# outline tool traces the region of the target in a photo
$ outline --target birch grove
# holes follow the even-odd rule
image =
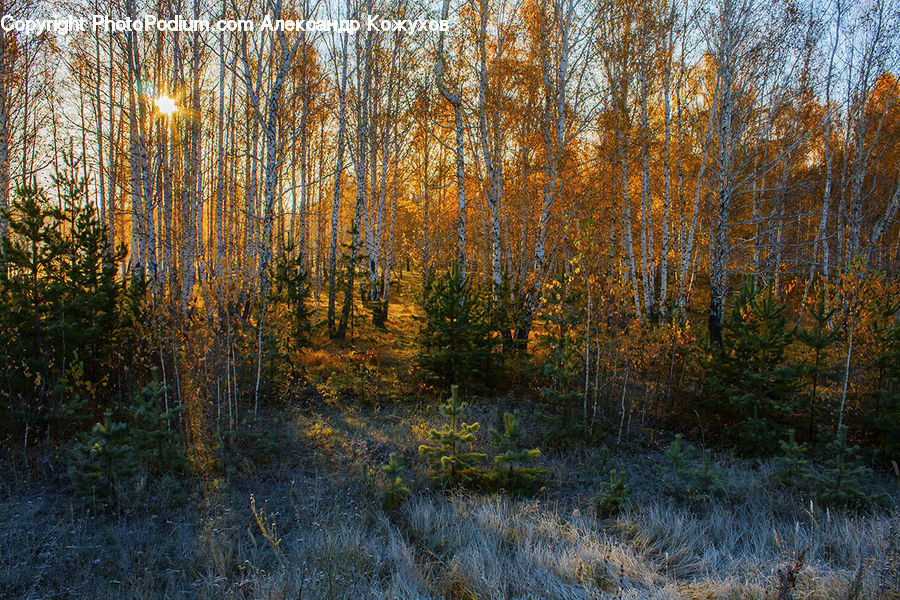
[[[133,17],[148,11],[172,17],[270,19],[447,19],[453,26],[437,31],[295,31],[72,34],[52,69],[47,61],[55,45],[13,32],[0,33],[0,215],[17,185],[57,164],[39,158],[47,145],[82,155],[90,202],[97,204],[112,245],[125,244],[130,272],[143,274],[156,298],[186,316],[215,288],[220,310],[237,315],[263,340],[274,259],[286,252],[295,254],[321,307],[330,337],[344,338],[358,313],[387,328],[392,290],[408,267],[424,276],[457,262],[472,281],[486,281],[492,298],[515,322],[506,334],[527,347],[549,281],[564,271],[574,255],[590,261],[616,288],[629,317],[645,324],[704,312],[710,340],[718,341],[729,299],[746,275],[782,290],[799,281],[806,295],[819,278],[829,282],[855,262],[895,275],[898,252],[900,93],[898,88],[897,5],[891,0],[863,4],[832,0],[819,11],[806,5],[762,0],[688,0],[665,3],[623,1],[443,0],[432,7],[365,0],[166,3],[126,0],[108,8]],[[26,17],[35,9],[28,1],[7,0],[3,12]],[[65,145],[55,142],[77,106],[79,115]],[[162,110],[161,97],[171,98],[173,109]],[[0,216],[0,235],[6,235],[6,216]]]

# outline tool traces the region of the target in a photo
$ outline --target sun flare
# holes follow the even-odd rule
[[[171,116],[177,109],[174,99],[171,98],[166,95],[162,95],[157,98],[154,101],[159,111],[167,116]]]

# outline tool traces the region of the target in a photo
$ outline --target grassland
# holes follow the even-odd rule
[[[877,509],[864,513],[827,511],[800,492],[773,483],[771,462],[739,459],[725,453],[716,453],[710,466],[727,485],[720,493],[686,492],[674,484],[664,449],[671,437],[636,434],[610,452],[603,440],[567,449],[544,448],[542,464],[549,471],[539,491],[527,497],[440,490],[431,486],[417,451],[429,428],[443,422],[430,391],[410,384],[411,339],[397,332],[414,330],[414,307],[406,301],[392,314],[388,333],[359,328],[353,348],[322,345],[297,357],[307,377],[267,406],[255,424],[247,426],[254,441],[232,455],[222,476],[192,478],[176,490],[145,490],[149,503],[117,511],[95,511],[73,496],[62,463],[50,461],[25,469],[13,462],[0,479],[0,598],[45,598],[424,599],[594,599],[900,599],[900,522],[896,477],[881,473],[878,484],[888,500]],[[377,494],[385,480],[380,468],[394,451],[412,468],[407,482],[413,494],[398,510],[384,510]],[[631,487],[628,507],[614,518],[598,519],[594,505],[612,468],[625,474]],[[522,404],[519,396],[508,394],[475,400],[468,418],[498,428],[503,410]],[[526,403],[523,420],[531,446],[544,446],[540,427]]]

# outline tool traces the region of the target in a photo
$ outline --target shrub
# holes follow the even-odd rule
[[[392,510],[398,508],[410,494],[409,488],[405,485],[404,478],[406,474],[406,468],[395,452],[389,455],[389,462],[381,468],[387,477],[387,482],[381,492],[381,497],[383,505],[386,509]]]
[[[526,466],[535,461],[540,454],[540,450],[536,448],[530,449],[522,449],[521,442],[524,433],[520,426],[520,415],[517,411],[512,413],[504,412],[504,429],[502,433],[492,429],[489,432],[493,439],[490,443],[504,453],[494,457],[494,461],[498,466],[491,472],[490,479],[498,486],[514,494],[524,493],[532,490],[540,479],[546,474],[546,470],[541,468]]]
[[[451,388],[451,397],[440,409],[450,422],[441,430],[431,429],[428,436],[436,445],[421,445],[418,450],[428,461],[437,479],[453,485],[461,484],[468,485],[479,483],[483,480],[484,472],[477,467],[488,457],[484,454],[472,451],[472,446],[475,440],[475,433],[481,428],[478,422],[470,424],[464,423],[460,419],[468,404],[458,399],[458,386],[454,384]],[[469,452],[463,451],[468,444]]]
[[[597,517],[602,519],[614,517],[618,515],[630,505],[629,492],[630,494],[630,484],[627,483],[624,476],[614,469],[609,472],[609,481],[605,483],[600,495],[595,500],[595,509]]]
[[[128,411],[128,420],[115,421],[111,412],[107,412],[103,423],[97,423],[90,432],[81,435],[73,451],[74,459],[67,470],[76,495],[87,498],[100,507],[122,507],[138,503],[145,496],[148,480],[152,477],[171,485],[171,476],[184,470],[185,461],[179,434],[170,426],[179,409],[164,410],[160,407],[166,389],[155,380],[136,395]]]
[[[419,333],[419,339],[422,349],[417,358],[418,363],[433,378],[443,383],[459,384],[465,382],[484,383],[493,370],[492,341],[489,309],[458,265],[454,265],[423,290],[422,308],[424,312],[423,323]]]

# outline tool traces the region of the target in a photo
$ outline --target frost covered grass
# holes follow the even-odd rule
[[[769,466],[718,456],[715,465],[730,485],[726,495],[686,497],[671,493],[660,465],[666,464],[659,450],[635,449],[608,456],[599,451],[547,452],[548,480],[535,497],[518,499],[477,493],[443,493],[429,489],[420,467],[412,469],[410,498],[398,511],[383,511],[377,497],[381,465],[394,450],[415,467],[415,449],[426,427],[438,418],[432,409],[398,405],[387,408],[301,410],[287,427],[282,458],[267,468],[236,475],[212,488],[197,489],[179,503],[114,514],[88,511],[73,502],[62,476],[27,480],[8,473],[0,485],[0,596],[7,598],[281,598],[490,599],[510,598],[757,599],[900,599],[900,524],[895,491],[889,505],[867,514],[829,512],[772,483]],[[594,515],[594,500],[612,467],[627,475],[632,487],[630,509],[603,521]],[[472,414],[489,422],[491,410],[475,407]]]

